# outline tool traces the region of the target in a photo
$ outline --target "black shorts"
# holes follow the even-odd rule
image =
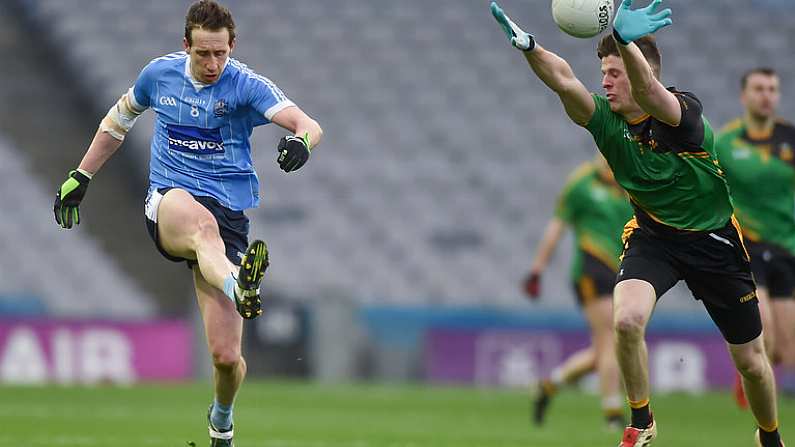
[[[602,261],[587,252],[581,253],[583,259],[582,272],[580,276],[573,284],[579,305],[583,306],[598,299],[600,297],[606,297],[612,299],[612,294],[616,279],[616,272]]]
[[[751,259],[751,269],[757,286],[768,288],[770,299],[791,299],[795,294],[795,256],[779,246],[762,242],[747,241],[746,245]]]
[[[195,200],[205,207],[216,219],[225,248],[227,258],[235,265],[240,265],[248,244],[249,220],[242,211],[234,211],[223,206],[214,198],[206,196],[193,196]],[[174,262],[186,262],[189,269],[198,263],[196,261],[170,255],[164,250],[159,241],[157,226],[157,211],[160,201],[167,191],[174,188],[161,188],[147,195],[145,207],[146,223],[147,229],[159,252],[167,259]]]
[[[723,227],[717,230],[700,232],[683,232],[660,224],[644,222],[642,228],[638,227],[638,217],[628,223],[624,233],[624,251],[616,282],[631,279],[639,279],[651,283],[658,299],[680,280],[684,280],[696,299],[702,301],[711,318],[717,325],[726,341],[732,344],[746,343],[758,337],[762,329],[754,282],[752,277],[749,259],[736,223],[733,218]]]

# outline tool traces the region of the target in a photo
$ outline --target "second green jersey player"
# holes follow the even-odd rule
[[[630,425],[625,430],[619,447],[648,447],[656,438],[658,427],[650,409],[650,391],[645,330],[658,299],[680,280],[684,280],[696,298],[701,301],[720,330],[743,381],[758,428],[755,434],[757,445],[764,447],[781,447],[774,378],[761,338],[762,326],[749,260],[733,211],[726,182],[714,149],[714,136],[710,125],[702,113],[702,105],[694,94],[666,87],[660,81],[661,57],[652,33],[672,23],[670,10],[657,10],[662,0],[653,0],[649,6],[632,9],[633,0],[623,0],[616,10],[612,35],[600,40],[597,52],[601,64],[603,96],[590,94],[565,60],[537,44],[534,37],[517,26],[494,2],[491,11],[514,47],[520,49],[533,72],[559,97],[569,118],[590,132],[613,171],[617,182],[627,191],[636,214],[624,231],[624,249],[613,295],[613,317],[618,361],[632,414]]]
[[[600,155],[592,162],[585,163],[570,176],[559,197],[554,216],[547,225],[525,284],[525,292],[535,299],[540,293],[540,279],[566,227],[571,227],[575,239],[570,278],[579,304],[588,323],[591,335],[591,345],[569,356],[538,384],[533,404],[533,416],[535,424],[542,425],[551,400],[562,386],[573,384],[585,375],[595,371],[598,376],[602,407],[608,430],[623,430],[625,423],[618,369],[616,361],[612,319],[612,293],[623,247],[621,239],[623,227],[632,216],[632,210],[625,191],[617,184],[605,159]]]
[[[738,220],[741,224],[751,259],[751,267],[758,289],[767,353],[775,363],[781,362],[780,388],[789,394],[795,394],[795,284],[795,126],[778,118],[776,113],[780,98],[779,79],[775,71],[769,68],[754,68],[742,75],[740,99],[745,110],[743,116],[727,124],[716,139],[716,149],[728,181]],[[740,407],[748,406],[740,387],[735,387],[735,396]]]
[[[743,118],[738,118],[723,128],[717,139],[716,146],[721,165],[725,172],[730,188],[736,215],[741,224],[744,235],[750,243],[759,242],[770,244],[791,254],[795,254],[795,152],[795,126],[778,119],[767,132],[756,133],[750,129]]]
[[[572,226],[575,234],[575,244],[577,248],[571,264],[571,279],[577,287],[580,301],[585,301],[594,298],[589,289],[596,288],[587,284],[589,258],[601,263],[614,273],[618,272],[619,258],[623,249],[620,237],[620,230],[632,216],[632,209],[627,199],[625,191],[616,184],[611,171],[603,160],[581,166],[571,177],[560,196],[555,212],[556,217]],[[608,291],[613,289],[611,283]]]

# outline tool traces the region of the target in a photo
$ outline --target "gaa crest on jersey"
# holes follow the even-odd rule
[[[213,111],[214,116],[219,118],[224,116],[227,112],[227,105],[224,99],[220,99],[214,104]]]
[[[220,132],[220,128],[210,129],[206,129],[197,127],[167,124],[168,144],[169,149],[185,153],[201,155],[223,154],[225,150],[223,140]]]

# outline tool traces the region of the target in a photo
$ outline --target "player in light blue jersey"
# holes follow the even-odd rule
[[[184,51],[157,58],[146,65],[133,85],[108,112],[80,164],[57,191],[54,209],[56,221],[65,229],[79,223],[79,207],[91,178],[116,151],[139,115],[151,108],[156,114],[154,135],[151,143],[150,184],[145,206],[148,229],[159,251],[169,260],[188,263],[193,272],[194,282],[215,373],[214,401],[208,414],[211,447],[233,446],[232,404],[246,371],[246,364],[241,354],[242,318],[255,318],[262,313],[258,287],[269,262],[267,248],[263,241],[248,242],[249,221],[243,210],[258,206],[258,179],[253,167],[249,140],[253,127],[273,122],[294,134],[281,139],[277,147],[277,162],[286,173],[303,167],[323,133],[319,125],[292,102],[268,79],[257,74],[230,56],[235,46],[235,25],[229,10],[211,0],[200,0],[189,8],[185,23]]]

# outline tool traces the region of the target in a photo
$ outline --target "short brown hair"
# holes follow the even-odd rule
[[[192,45],[192,30],[198,28],[213,31],[218,31],[225,28],[229,31],[229,44],[235,39],[235,23],[229,10],[225,7],[212,0],[201,0],[192,4],[187,13],[185,23],[185,37],[189,46]]]
[[[770,67],[756,67],[747,71],[742,75],[741,80],[741,90],[744,90],[747,85],[748,80],[751,76],[755,74],[759,74],[771,77],[778,76],[776,70]]]
[[[660,77],[661,65],[661,57],[660,52],[657,46],[655,37],[651,35],[646,35],[634,41],[658,78]],[[610,55],[620,57],[617,45],[613,36],[609,34],[600,39],[597,49],[597,54],[600,60]]]

